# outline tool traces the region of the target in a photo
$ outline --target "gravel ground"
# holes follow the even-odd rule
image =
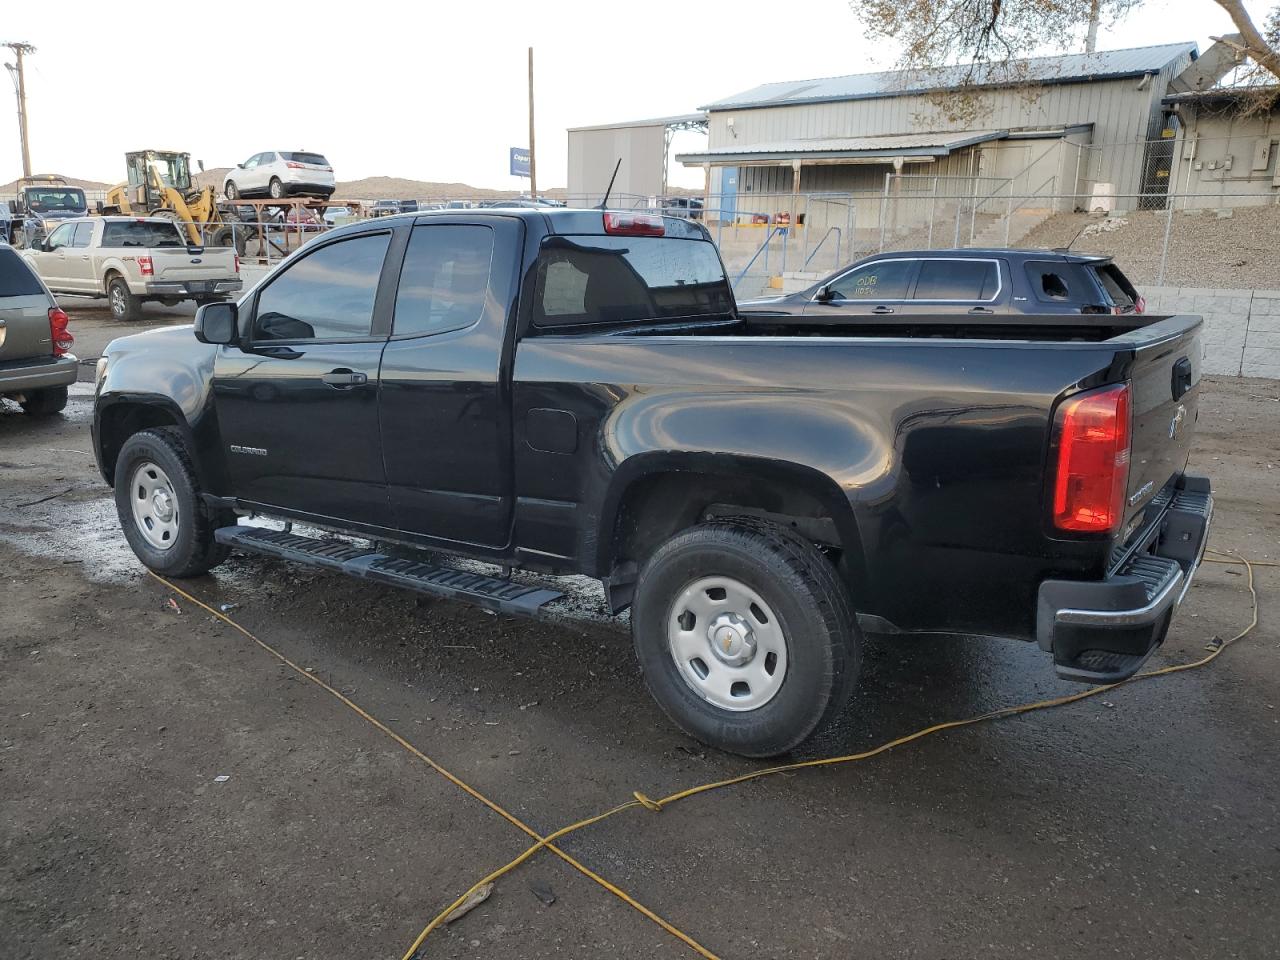
[[[1170,230],[1169,250],[1163,286],[1269,289],[1280,289],[1280,206],[1236,208],[1229,217],[1219,217],[1215,211],[1175,212]],[[1106,220],[1087,214],[1064,214],[1053,217],[1030,232],[1018,245],[1033,248],[1056,248],[1070,244],[1075,251],[1113,255],[1128,277],[1137,285],[1156,285],[1159,273],[1167,219],[1166,212],[1142,211],[1125,214],[1111,221],[1118,226],[1113,230],[1100,229],[1096,234],[1072,241],[1081,230],[1091,225],[1105,226]]]
[[[63,416],[37,422],[0,402],[0,958],[397,958],[434,912],[527,844],[527,839],[253,643],[143,575],[119,535],[112,504],[89,455],[89,398],[82,389]],[[1124,688],[1070,707],[948,733],[859,764],[778,777],[684,801],[658,814],[634,810],[564,840],[566,849],[724,958],[760,958],[1255,958],[1280,956],[1280,711],[1280,568],[1259,568],[1260,628],[1206,669]],[[655,795],[756,769],[759,765],[705,750],[674,731],[643,691],[625,633],[612,623],[526,623],[261,558],[239,557],[185,587],[233,617],[538,829],[547,831],[644,792]],[[870,641],[860,689],[841,723],[808,757],[862,750],[929,724],[1080,689],[1054,679],[1042,652],[1028,643],[930,638]],[[426,942],[422,957],[690,958],[683,944],[552,857],[541,855],[500,881],[491,899]],[[1207,381],[1192,467],[1213,477],[1218,506],[1211,546],[1264,559],[1280,556],[1280,399],[1274,381]],[[1211,564],[1198,576],[1156,665],[1202,657],[1206,638],[1233,635],[1250,617],[1241,571]]]

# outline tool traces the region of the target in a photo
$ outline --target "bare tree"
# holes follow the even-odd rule
[[[1091,23],[1117,21],[1142,4],[1145,0],[850,0],[850,6],[872,39],[889,41],[901,47],[900,66],[910,74],[932,80],[930,86],[945,88],[933,99],[953,119],[971,119],[976,105],[970,92],[979,85],[1002,84],[1031,87],[1036,79],[1024,59],[1029,53],[1057,45],[1062,53],[1079,52],[1071,48]],[[1273,90],[1280,76],[1280,6],[1273,9],[1259,27],[1240,0],[1203,0],[1227,11],[1237,29],[1243,63],[1234,83]]]

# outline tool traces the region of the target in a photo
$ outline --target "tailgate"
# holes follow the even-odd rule
[[[191,253],[184,249],[157,248],[150,251],[153,260],[154,280],[171,282],[234,278],[236,274],[233,248],[203,248],[201,253]]]
[[[1200,392],[1203,323],[1199,317],[1175,316],[1127,334],[1137,342],[1131,373],[1132,446],[1125,515],[1125,526],[1170,480],[1184,471],[1190,451]]]
[[[52,355],[52,346],[49,313],[50,305],[48,297],[42,292],[38,295],[22,296],[0,296],[0,362]]]

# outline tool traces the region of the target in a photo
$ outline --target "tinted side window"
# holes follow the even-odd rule
[[[357,237],[327,245],[284,268],[258,296],[253,338],[257,340],[350,339],[366,337],[370,334],[375,296],[390,236],[384,233]]]
[[[162,248],[186,247],[186,240],[175,223],[143,220],[134,221],[110,220],[105,223],[101,244],[103,248],[124,247],[139,247]]]
[[[90,222],[84,222],[76,224],[74,235],[71,246],[79,248],[88,247],[90,244],[94,225]]]
[[[938,259],[922,261],[919,277],[914,292],[914,299],[975,301],[988,300],[994,297],[999,285],[997,265],[993,262],[981,260]]]
[[[480,318],[489,282],[494,243],[493,232],[489,227],[465,225],[417,226],[413,231],[403,265],[396,298],[393,331],[396,335],[437,334],[470,326]]]
[[[31,270],[18,254],[8,247],[0,247],[0,297],[10,297],[44,295],[44,290]]]
[[[915,267],[915,261],[905,260],[886,260],[865,265],[847,274],[831,285],[831,298],[837,300],[881,300],[905,298],[912,273]]]

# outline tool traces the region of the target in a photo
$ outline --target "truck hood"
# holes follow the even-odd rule
[[[103,352],[103,356],[118,357],[142,351],[177,355],[195,360],[207,354],[211,357],[217,347],[196,341],[193,332],[193,323],[176,326],[162,327],[118,338],[110,341]]]

